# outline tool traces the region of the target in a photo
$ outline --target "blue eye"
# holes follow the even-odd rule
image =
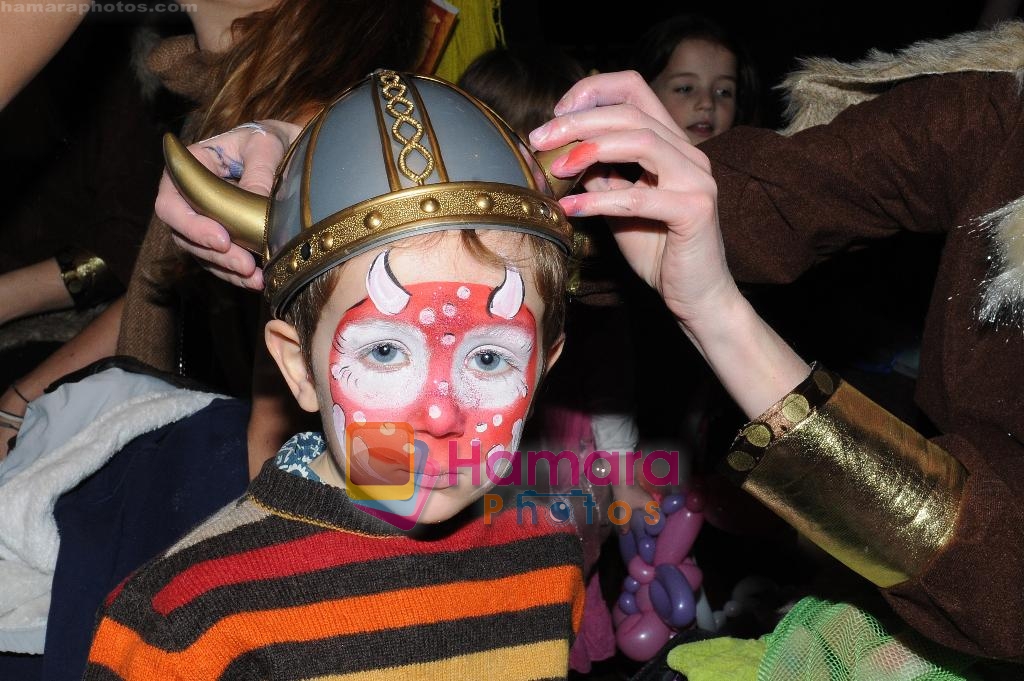
[[[507,367],[508,363],[502,355],[494,351],[484,350],[474,355],[472,359],[473,366],[480,371],[489,372],[496,372]]]
[[[400,360],[404,354],[396,344],[388,343],[380,343],[372,347],[367,355],[380,364],[393,364]]]

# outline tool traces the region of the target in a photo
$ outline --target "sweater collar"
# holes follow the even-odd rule
[[[348,496],[344,489],[320,482],[318,478],[304,477],[299,470],[327,450],[326,441],[321,433],[305,432],[292,437],[279,451],[278,455],[266,462],[258,475],[249,486],[248,495],[255,503],[278,515],[326,528],[379,537],[407,537],[415,540],[430,541],[442,540],[472,527],[484,532],[486,526],[476,520],[472,506],[442,524],[417,525],[411,532],[405,532],[359,508]]]

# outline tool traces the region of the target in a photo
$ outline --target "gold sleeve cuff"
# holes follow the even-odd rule
[[[831,555],[878,586],[888,588],[920,573],[932,557],[948,543],[957,519],[966,472],[958,461],[826,369],[816,366],[804,382],[763,415],[741,429],[725,462],[734,477],[742,477],[742,487]]]

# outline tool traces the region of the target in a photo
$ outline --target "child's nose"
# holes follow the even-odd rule
[[[421,416],[421,423],[417,429],[426,432],[436,438],[453,437],[459,437],[465,433],[465,416],[461,406],[443,386],[434,392],[424,404],[424,412]]]

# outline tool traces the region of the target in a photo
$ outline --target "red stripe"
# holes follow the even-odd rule
[[[518,527],[514,511],[495,515],[491,525],[485,525],[480,521],[474,521],[450,537],[440,541],[414,541],[403,535],[390,537],[366,536],[335,530],[328,530],[302,539],[269,546],[198,563],[178,574],[153,597],[152,604],[154,610],[164,616],[204,594],[221,587],[258,580],[288,577],[351,564],[417,554],[422,555],[501,545],[553,532],[552,528],[541,524],[535,527],[528,523]],[[569,531],[570,528],[559,527],[555,531]]]

